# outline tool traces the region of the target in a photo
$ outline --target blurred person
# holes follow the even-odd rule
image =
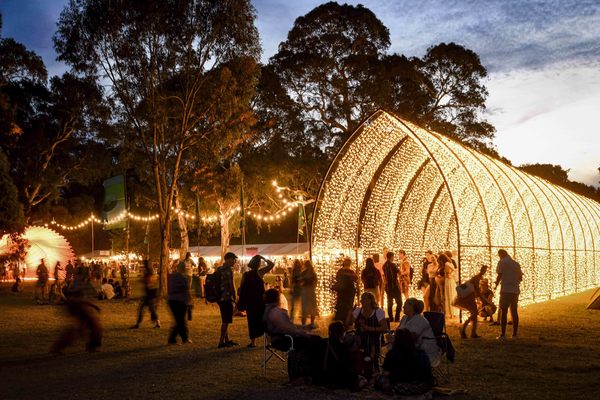
[[[70,284],[73,278],[74,274],[74,267],[71,260],[68,260],[67,264],[65,268],[66,277],[65,278],[65,282],[68,284]]]
[[[408,298],[404,305],[404,316],[400,322],[398,329],[406,329],[412,333],[414,338],[415,347],[423,351],[427,355],[432,366],[437,366],[441,359],[441,350],[438,346],[431,326],[428,320],[424,317],[422,313],[424,309],[424,303],[416,298]]]
[[[17,275],[14,283],[11,288],[11,292],[14,294],[18,294],[22,292],[23,291],[23,287],[22,283],[21,278]]]
[[[96,352],[101,345],[103,329],[98,316],[100,312],[100,308],[91,302],[81,299],[84,293],[78,292],[66,297],[66,310],[74,319],[73,324],[66,327],[51,347],[51,353],[56,354],[62,354],[63,350],[74,342],[78,336],[87,337],[86,346],[86,351],[91,352]]]
[[[438,281],[436,279],[439,271],[439,267],[436,256],[432,254],[430,263],[428,262],[426,271],[428,276],[429,285],[427,293],[427,301],[425,304],[429,306],[428,311],[432,311],[441,312],[442,307],[442,303],[440,302],[439,289]]]
[[[49,277],[49,272],[44,259],[41,259],[39,264],[36,270],[36,274],[38,278],[34,291],[34,297],[38,304],[43,304],[44,301],[47,300],[47,285]],[[41,297],[37,294],[41,291]]]
[[[254,255],[248,263],[248,271],[243,274],[239,289],[239,296],[237,304],[238,310],[246,312],[250,342],[247,347],[252,348],[256,347],[256,339],[264,334],[263,317],[265,306],[264,298],[265,288],[264,275],[273,269],[275,263],[259,255]],[[266,265],[261,269],[261,261],[265,261]]]
[[[418,284],[418,288],[421,289],[423,297],[425,310],[429,310],[429,299],[430,281],[428,271],[430,263],[432,263],[434,258],[432,250],[425,251],[425,256],[423,260],[420,272],[421,274],[421,278]]]
[[[444,268],[444,304],[443,311],[447,319],[448,318],[454,318],[458,316],[458,311],[453,305],[455,301],[456,297],[456,269],[454,264],[445,252],[443,267],[441,264],[439,268]]]
[[[342,267],[337,271],[334,284],[332,288],[336,293],[335,315],[334,320],[344,321],[344,323],[348,323],[351,311],[354,304],[354,300],[356,295],[356,286],[358,282],[358,276],[351,268],[352,262],[350,258],[347,257],[342,260]]]
[[[315,329],[315,319],[319,314],[316,294],[316,290],[318,279],[312,263],[309,259],[304,262],[304,267],[300,276],[301,288],[302,326],[306,326],[306,322],[310,317],[310,325],[307,326],[311,329]]]
[[[53,275],[55,283],[59,289],[62,287],[63,279],[63,274],[64,268],[61,267],[60,261],[57,261],[57,262],[54,269]]]
[[[157,277],[150,265],[148,260],[143,261],[144,268],[142,281],[143,285],[144,294],[139,305],[136,323],[129,329],[138,329],[143,319],[144,309],[147,307],[150,313],[151,319],[155,328],[160,328],[161,326],[157,311],[156,305],[158,298],[158,284]]]
[[[280,307],[280,294],[278,290],[274,289],[270,289],[265,292],[265,310],[263,316],[263,320],[267,332],[271,338],[273,346],[277,348],[284,342],[287,344],[289,343],[284,335],[291,335],[294,339],[294,349],[301,349],[307,347],[315,336],[311,336],[307,331],[294,325],[287,312]]]
[[[394,253],[390,251],[386,255],[386,261],[383,266],[385,281],[385,290],[387,298],[387,309],[390,322],[394,321],[399,323],[401,308],[402,310],[402,303],[400,285],[400,271],[398,267],[394,262]],[[395,313],[393,313],[393,307],[395,301],[396,307]]]
[[[302,290],[300,277],[303,269],[302,262],[298,259],[294,259],[292,268],[291,273],[291,306],[289,314],[291,320],[294,321],[295,316],[296,306],[301,300],[301,292]]]
[[[501,284],[500,295],[500,299],[499,303],[501,316],[501,334],[496,339],[503,341],[506,337],[507,314],[509,307],[510,309],[513,325],[513,331],[512,338],[516,339],[518,335],[519,318],[518,313],[518,300],[520,292],[520,284],[523,277],[523,273],[520,264],[511,258],[505,249],[499,249],[498,254],[499,259],[496,270],[497,276],[495,283],[494,290]]]
[[[185,270],[184,275],[188,281],[188,285],[191,291],[192,289],[193,275],[196,265],[191,256],[191,252],[187,252],[184,259],[180,262],[177,268],[179,269],[182,268]],[[193,298],[190,293],[190,299],[188,303],[187,314],[187,319],[191,321],[192,320],[193,304]]]
[[[367,258],[365,263],[365,267],[361,273],[361,281],[363,285],[365,291],[373,293],[377,300],[379,300],[382,288],[383,283],[383,279],[372,258]]]
[[[220,278],[220,298],[217,304],[218,304],[221,316],[221,327],[218,348],[237,346],[237,343],[229,339],[228,332],[228,327],[233,321],[234,304],[236,303],[236,291],[233,278],[233,267],[236,263],[237,257],[233,252],[227,252],[224,257],[224,261],[222,265],[218,267],[216,272]]]
[[[170,332],[168,339],[168,344],[177,344],[177,336],[180,336],[183,343],[192,343],[189,337],[186,315],[189,303],[191,299],[190,284],[186,274],[186,267],[184,263],[178,263],[176,272],[168,275],[168,301],[169,307],[173,315],[175,323]]]

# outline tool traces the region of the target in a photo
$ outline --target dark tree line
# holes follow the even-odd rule
[[[142,254],[150,241],[152,256],[160,257],[165,271],[169,245],[186,250],[191,236],[195,242],[219,234],[224,248],[239,231],[239,190],[243,178],[247,206],[260,211],[279,206],[269,190],[272,179],[315,196],[331,157],[362,120],[380,108],[497,156],[491,144],[495,130],[483,117],[487,93],[484,83],[487,72],[476,53],[456,43],[433,44],[421,58],[391,53],[389,30],[368,8],[328,2],[298,18],[277,51],[264,66],[259,64],[260,48],[254,9],[248,0],[189,0],[135,1],[77,0],[69,2],[60,16],[54,40],[59,59],[71,68],[64,76],[48,78],[42,58],[12,39],[0,37],[0,180],[4,194],[0,220],[2,232],[15,231],[29,223],[44,222],[53,217],[64,222],[77,222],[102,206],[102,180],[116,174],[127,174],[131,209],[152,210],[160,216],[147,236],[145,223],[131,229],[131,246]],[[220,223],[202,227],[200,237],[195,237],[197,225],[172,212],[174,207],[194,211],[196,197],[200,198],[203,210],[218,214]],[[116,246],[123,247],[123,231],[108,234]],[[582,186],[562,180],[562,184],[582,193]]]

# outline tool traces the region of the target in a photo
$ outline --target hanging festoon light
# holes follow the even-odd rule
[[[520,299],[523,304],[541,301],[590,288],[600,284],[600,204],[543,180],[474,150],[435,132],[431,132],[379,110],[353,133],[336,156],[322,184],[315,209],[311,246],[311,255],[319,277],[319,298],[321,311],[330,311],[333,304],[330,288],[341,256],[351,257],[357,266],[362,267],[363,259],[375,253],[382,254],[384,249],[405,250],[413,266],[419,265],[426,250],[450,250],[456,253],[461,280],[467,279],[476,273],[482,264],[496,266],[498,249],[506,249],[521,265],[525,274]],[[493,277],[494,268],[490,268],[489,278]],[[413,288],[412,296],[420,292]]]

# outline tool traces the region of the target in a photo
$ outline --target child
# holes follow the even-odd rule
[[[478,308],[478,315],[483,318],[486,322],[488,317],[491,323],[493,321],[493,316],[497,309],[496,305],[493,302],[494,293],[489,287],[489,281],[486,279],[482,279],[480,282],[480,287],[481,297],[487,300],[488,304],[484,304],[484,303],[481,299],[477,298]]]
[[[15,283],[12,285],[11,290],[15,295],[20,293],[24,290],[23,289],[20,277],[18,276],[17,275]]]

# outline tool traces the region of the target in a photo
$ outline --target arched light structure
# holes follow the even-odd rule
[[[30,226],[25,229],[23,238],[27,240],[29,245],[24,261],[29,271],[34,270],[39,265],[42,258],[45,259],[46,265],[52,273],[57,262],[60,261],[63,266],[70,260],[74,260],[74,253],[69,243],[66,238],[55,231],[46,227],[36,226]],[[0,255],[9,252],[11,244],[9,236],[6,235],[0,239]]]
[[[454,250],[458,255],[460,279],[464,280],[476,273],[482,264],[492,265],[490,277],[494,274],[498,249],[504,248],[519,261],[525,274],[520,298],[523,304],[542,301],[597,286],[600,282],[600,204],[485,155],[437,133],[428,131],[383,111],[378,111],[366,120],[348,139],[333,161],[322,184],[317,200],[311,235],[311,255],[320,278],[319,303],[324,312],[330,311],[332,304],[330,288],[342,255],[351,257],[361,268],[364,258],[387,249],[394,251],[404,248],[417,271],[426,250]]]

